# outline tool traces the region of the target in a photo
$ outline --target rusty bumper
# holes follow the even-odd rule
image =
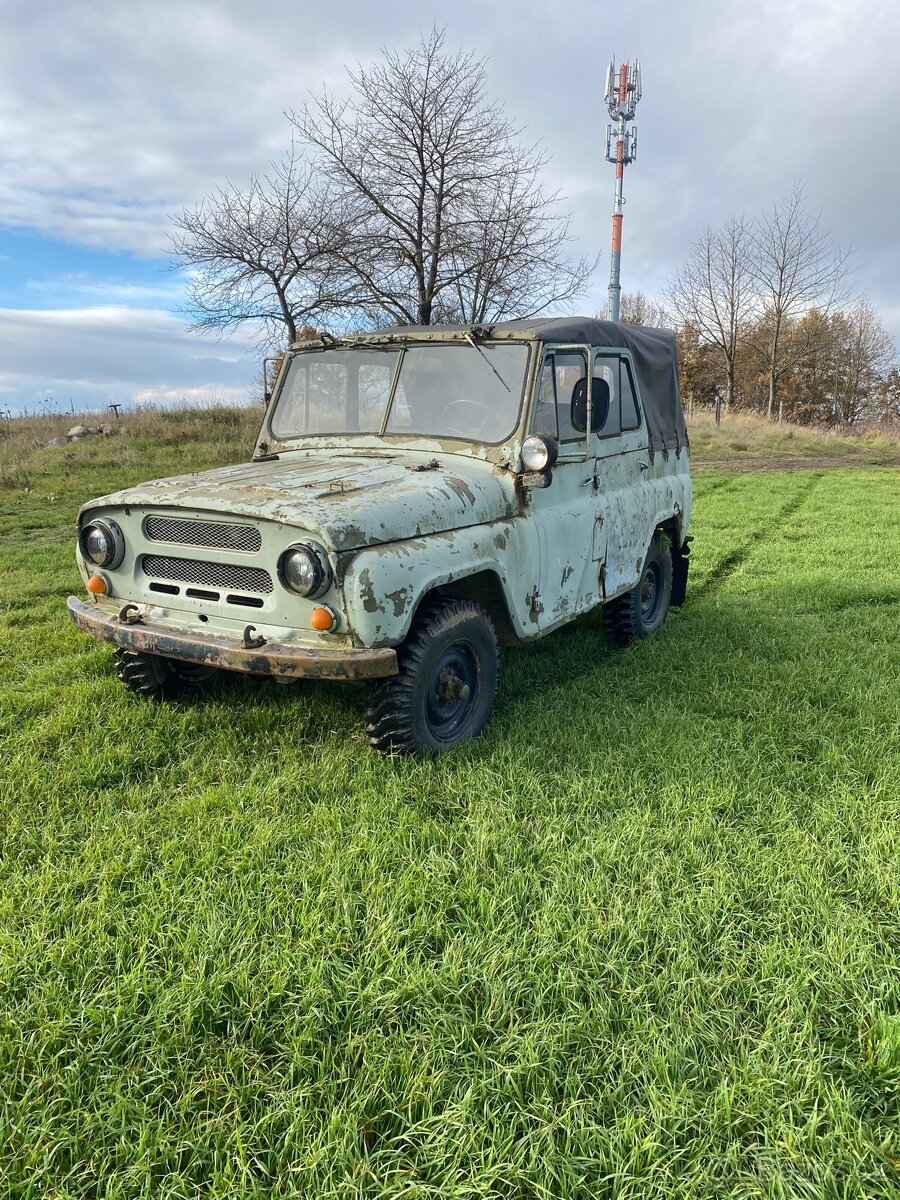
[[[295,646],[289,643],[268,642],[259,648],[247,649],[229,639],[214,637],[198,637],[191,634],[170,632],[144,620],[136,624],[122,623],[117,616],[70,596],[67,605],[70,618],[77,627],[129,651],[154,654],[187,662],[258,675],[288,678],[315,678],[353,680],[385,677],[396,674],[398,669],[396,652],[392,649],[361,649],[355,648],[315,649]]]

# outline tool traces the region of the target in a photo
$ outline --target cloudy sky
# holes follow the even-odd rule
[[[170,215],[227,178],[238,184],[282,153],[289,139],[283,109],[298,107],[309,89],[345,87],[345,66],[373,59],[381,45],[405,46],[435,24],[447,26],[448,41],[486,57],[490,89],[552,156],[547,180],[564,191],[582,249],[603,251],[602,266],[579,307],[592,313],[605,306],[612,170],[604,161],[604,75],[609,58],[640,57],[645,91],[638,113],[641,158],[627,173],[622,286],[651,294],[662,288],[698,232],[731,212],[753,212],[800,182],[840,241],[856,243],[854,288],[871,296],[891,332],[900,336],[898,209],[900,91],[895,60],[900,38],[900,3],[893,0],[725,0],[569,0],[558,6],[526,0],[456,0],[452,6],[405,0],[314,2],[307,0],[75,0],[0,0],[0,410],[34,409],[50,395],[56,405],[98,407],[113,402],[251,399],[259,371],[250,336],[217,341],[187,332],[178,311],[184,283],[165,258]]]

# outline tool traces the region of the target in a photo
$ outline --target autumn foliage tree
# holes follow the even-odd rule
[[[844,425],[891,412],[895,346],[871,303],[864,296],[851,304],[847,299],[847,253],[840,249],[807,205],[802,188],[797,188],[755,219],[729,217],[717,229],[707,229],[693,245],[686,263],[673,278],[665,297],[675,317],[682,357],[683,390],[698,403],[761,411],[771,419],[778,414],[799,422]],[[710,353],[718,359],[718,367],[710,373]]]

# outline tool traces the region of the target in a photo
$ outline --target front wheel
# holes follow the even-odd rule
[[[118,676],[126,689],[143,698],[155,700],[172,699],[186,689],[202,690],[218,672],[216,668],[166,658],[156,655],[120,649],[115,652]]]
[[[371,745],[378,753],[417,755],[448,750],[480,734],[492,711],[498,681],[499,659],[495,629],[484,609],[470,601],[448,599],[430,603],[417,614],[406,642],[398,651],[399,674],[379,684],[366,718],[366,731]]]
[[[651,543],[638,584],[628,592],[609,602],[603,609],[604,622],[608,635],[617,645],[626,646],[654,632],[663,624],[669,609],[672,593],[673,573],[672,554],[667,540],[657,533]]]

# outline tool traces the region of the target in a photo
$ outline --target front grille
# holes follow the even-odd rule
[[[261,536],[259,530],[251,526],[234,523],[150,515],[145,520],[145,533],[148,539],[201,547],[229,549],[249,553],[259,552],[261,545]]]
[[[235,592],[246,592],[267,594],[273,592],[273,581],[269,572],[261,568],[209,562],[155,555],[145,555],[142,559],[142,567],[144,574],[153,578],[193,584],[203,587],[213,587]]]

